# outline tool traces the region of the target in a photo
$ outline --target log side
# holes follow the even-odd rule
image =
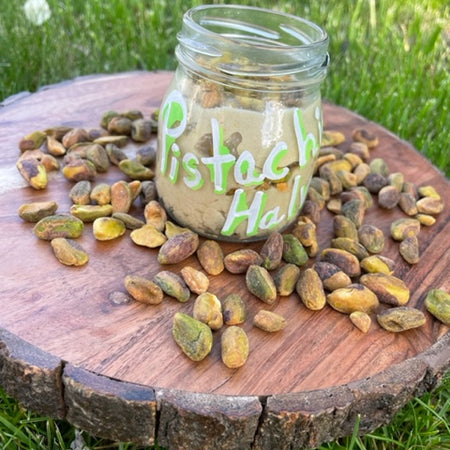
[[[5,329],[0,328],[0,384],[8,395],[13,397],[26,408],[43,415],[59,418],[65,418],[65,407],[63,399],[63,393],[61,375],[63,364],[60,359],[23,340]]]
[[[251,448],[262,411],[262,404],[256,396],[232,396],[161,389],[156,391],[159,408],[159,425],[157,435],[158,444],[171,449],[184,450],[200,449],[205,450],[215,450],[219,448],[223,450],[242,450]]]
[[[331,441],[341,434],[346,422],[353,401],[353,397],[346,385],[320,390],[268,396],[260,426],[256,435],[253,448],[259,450],[267,450],[275,448],[281,450],[299,448],[308,448],[327,441]]]
[[[64,386],[64,396],[67,409],[67,419],[71,424],[97,436],[123,442],[132,442],[142,445],[153,445],[155,441],[156,417],[156,402],[154,390],[147,387],[108,378],[68,364],[64,369],[62,378]]]
[[[448,332],[443,336],[433,345],[423,352],[411,359],[414,361],[426,363],[428,369],[425,377],[420,386],[416,395],[420,396],[439,385],[443,377],[450,369],[450,332]]]

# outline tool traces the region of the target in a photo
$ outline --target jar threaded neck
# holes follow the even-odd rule
[[[190,10],[184,16],[182,29],[178,35],[179,44],[176,50],[177,59],[191,70],[201,75],[218,77],[223,83],[237,85],[251,81],[254,88],[269,89],[277,87],[283,90],[302,89],[318,84],[325,78],[329,61],[328,52],[328,37],[325,31],[313,23],[298,17],[261,8],[230,5],[204,5]]]

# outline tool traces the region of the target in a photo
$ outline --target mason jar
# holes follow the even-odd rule
[[[252,7],[228,5],[204,5],[189,10],[184,16],[176,50],[178,66],[161,105],[159,117],[156,185],[160,201],[174,221],[208,238],[233,241],[250,241],[264,238],[276,231],[282,231],[295,221],[305,199],[319,149],[323,125],[320,86],[326,75],[328,63],[328,35],[320,27],[302,18],[274,11]]]

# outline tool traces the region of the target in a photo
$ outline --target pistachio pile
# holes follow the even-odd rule
[[[131,110],[120,114],[113,111],[105,113],[100,123],[101,127],[88,130],[82,128],[59,126],[41,131],[35,131],[23,137],[18,144],[21,154],[16,165],[21,174],[31,187],[38,190],[45,189],[48,183],[48,172],[60,169],[61,164],[57,158],[63,156],[63,165],[62,172],[68,180],[76,182],[82,180],[94,180],[97,173],[106,172],[112,162],[117,165],[127,175],[137,180],[150,179],[154,176],[153,172],[138,160],[130,159],[120,149],[125,146],[130,138],[135,142],[145,142],[149,140],[152,132],[156,127],[156,117],[146,121],[140,111]]]
[[[82,247],[72,240],[82,235],[85,223],[93,222],[93,235],[99,240],[109,240],[123,235],[126,229],[140,228],[145,222],[127,214],[133,202],[140,196],[145,204],[156,197],[156,191],[153,180],[154,174],[151,168],[155,161],[157,151],[151,146],[145,144],[157,129],[157,110],[148,121],[139,110],[132,110],[121,113],[110,111],[106,112],[101,119],[99,128],[88,129],[58,126],[41,131],[35,131],[23,137],[19,143],[20,155],[16,165],[20,173],[32,188],[39,190],[45,189],[49,181],[49,172],[60,171],[67,180],[73,183],[69,196],[73,203],[68,214],[56,214],[58,207],[56,201],[38,202],[21,205],[18,211],[19,215],[24,221],[36,223],[33,231],[39,238],[51,241],[51,245],[58,260],[65,265],[79,266],[88,263],[89,257]],[[94,184],[97,175],[106,172],[112,164],[117,166],[126,178],[132,181],[119,180],[111,185],[105,183]],[[123,149],[131,141],[141,145],[131,159]]]
[[[35,224],[33,230],[38,238],[50,241],[55,256],[62,264],[78,266],[88,263],[89,256],[75,240],[84,233],[85,223],[92,223],[93,236],[100,241],[117,239],[128,231],[133,244],[156,250],[161,270],[151,278],[128,274],[124,280],[125,291],[135,300],[150,305],[160,304],[167,295],[184,304],[195,294],[191,316],[180,312],[174,315],[172,332],[175,341],[186,355],[195,362],[204,359],[213,347],[214,331],[221,329],[221,351],[223,363],[230,368],[240,368],[247,360],[250,349],[248,337],[241,326],[247,319],[247,307],[241,291],[220,299],[209,290],[209,276],[216,276],[225,271],[234,274],[242,274],[247,291],[271,309],[278,298],[295,294],[306,308],[316,311],[328,306],[348,316],[352,323],[365,334],[370,330],[373,315],[382,328],[392,332],[400,332],[423,325],[427,319],[421,310],[407,306],[411,293],[403,281],[394,275],[394,260],[382,255],[386,239],[391,238],[399,243],[399,252],[408,264],[417,264],[420,260],[418,236],[422,226],[432,226],[445,205],[433,186],[418,186],[406,180],[401,172],[391,173],[382,158],[371,158],[371,150],[378,145],[378,138],[365,129],[356,129],[349,147],[344,151],[336,147],[345,143],[345,136],[338,131],[326,130],[305,203],[295,225],[283,234],[275,232],[256,250],[246,247],[225,255],[219,242],[209,239],[200,239],[196,233],[171,221],[158,199],[153,179],[156,150],[146,143],[156,129],[157,111],[147,121],[139,110],[120,113],[109,111],[102,117],[99,129],[57,127],[25,136],[18,145],[22,152],[16,166],[24,178],[35,189],[46,189],[49,171],[59,169],[72,186],[68,195],[73,203],[68,214],[59,214],[56,201],[38,202],[21,205],[18,212],[22,219]],[[376,225],[365,223],[365,213],[376,204],[385,210],[399,208],[406,216],[392,222],[389,237]],[[450,294],[434,288],[428,294],[425,304],[428,311],[446,325],[450,325]],[[268,309],[262,309],[253,316],[253,325],[267,332],[278,332],[288,325],[286,318]],[[328,247],[321,250],[316,236],[323,208],[333,213],[333,236]],[[107,171],[111,165],[117,166],[126,178],[110,184],[96,181],[97,174]],[[132,158],[127,155],[126,147],[130,139],[140,145]],[[139,199],[143,217],[131,216],[130,209]],[[194,255],[202,270],[197,269],[186,261]],[[179,273],[169,269],[172,264],[184,263]]]

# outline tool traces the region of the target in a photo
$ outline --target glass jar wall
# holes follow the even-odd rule
[[[320,84],[326,75],[328,61],[326,33],[316,25],[301,18],[263,9],[228,5],[224,6],[200,6],[185,13],[176,53],[179,64],[162,104],[160,114],[156,183],[160,200],[169,214],[176,222],[210,238],[237,241],[249,241],[266,237],[274,231],[281,231],[295,220],[305,199],[320,144],[322,117]]]

